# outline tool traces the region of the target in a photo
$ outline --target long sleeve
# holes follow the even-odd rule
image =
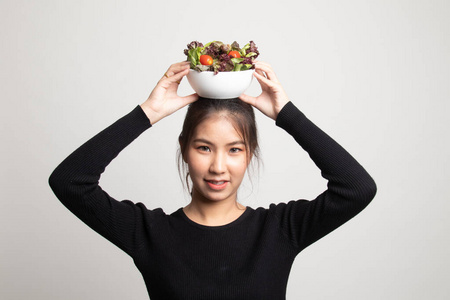
[[[134,204],[130,201],[126,200],[119,202],[108,195],[99,185],[99,179],[107,166],[122,150],[147,129],[151,127],[150,122],[138,105],[135,109],[95,136],[76,150],[69,156],[54,170],[49,179],[49,183],[55,194],[65,206],[86,224],[126,252],[130,254],[137,249],[142,241],[139,237],[143,235],[144,228],[143,223],[146,219],[144,215],[150,213],[143,204]]]
[[[376,185],[374,181],[361,165],[342,147],[308,119],[295,107],[293,103],[289,102],[278,115],[276,124],[289,133],[308,154],[321,171],[323,177],[328,181],[327,190],[311,201],[299,200],[279,205],[275,208],[277,216],[280,220],[283,231],[293,243],[296,248],[300,251],[349,220],[361,211],[369,204],[376,194]]]

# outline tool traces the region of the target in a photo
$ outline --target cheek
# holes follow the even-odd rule
[[[205,159],[201,159],[201,158],[198,154],[194,153],[189,153],[188,151],[186,158],[186,162],[188,166],[188,169],[191,175],[191,176],[200,172],[203,172],[207,166]]]
[[[244,158],[243,158],[236,160],[232,160],[232,161],[229,166],[230,166],[230,171],[234,171],[236,174],[240,174],[243,175],[246,171],[248,164],[247,160]]]

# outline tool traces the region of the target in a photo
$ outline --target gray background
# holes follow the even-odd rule
[[[122,1],[0,0],[0,19],[1,152],[0,259],[0,299],[148,299],[142,277],[127,255],[84,225],[60,204],[47,185],[47,178],[56,165],[83,142],[145,100],[157,81],[171,63],[185,59],[182,52],[188,42],[219,40],[244,44],[253,39],[259,47],[262,60],[272,64],[292,101],[310,118],[351,152],[376,179],[379,191],[373,203],[356,218],[301,253],[293,267],[287,291],[287,299],[447,299],[449,292],[449,191],[449,163],[448,120],[450,88],[450,1],[350,1],[267,1],[212,4],[205,1]],[[189,202],[177,174],[175,159],[177,137],[185,110],[160,122],[123,152],[109,167],[101,182],[102,187],[118,199],[128,198],[152,208],[163,207],[168,214]],[[298,198],[312,198],[326,187],[316,168],[290,137],[258,112],[258,121],[264,165],[254,183],[245,182],[240,198],[244,204],[256,207]],[[192,93],[189,85],[183,80],[180,94]],[[260,88],[254,81],[248,93],[256,96]]]

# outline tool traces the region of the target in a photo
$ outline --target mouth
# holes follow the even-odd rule
[[[221,190],[225,188],[227,186],[228,182],[229,181],[221,181],[209,180],[205,180],[206,182],[209,186],[210,187],[215,190]]]

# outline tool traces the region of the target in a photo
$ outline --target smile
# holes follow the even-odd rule
[[[210,187],[215,190],[221,190],[225,188],[228,183],[228,181],[218,181],[206,180],[206,182],[209,186]]]

